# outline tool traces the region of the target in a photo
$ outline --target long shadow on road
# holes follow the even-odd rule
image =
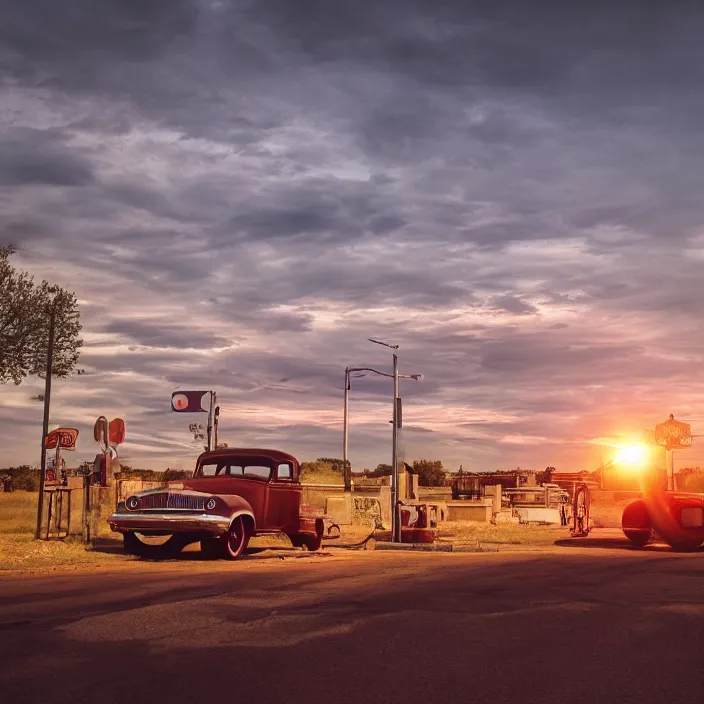
[[[652,543],[642,547],[636,546],[627,539],[609,538],[595,538],[586,537],[582,538],[569,538],[556,540],[554,544],[557,546],[574,549],[600,549],[615,550],[639,553],[674,553],[679,552],[664,543]],[[692,551],[687,551],[691,553],[704,553],[704,546]]]
[[[641,704],[684,703],[701,687],[702,616],[697,610],[704,599],[701,559],[693,556],[634,551],[619,545],[623,557],[598,551],[523,555],[359,555],[343,560],[273,562],[243,561],[226,570],[165,573],[135,571],[127,575],[76,576],[73,591],[84,595],[85,613],[57,613],[57,621],[18,621],[0,644],[0,690],[7,701],[58,702],[230,702],[237,700],[255,704],[354,704],[365,701],[394,704],[416,699],[431,704],[519,702],[537,704],[637,701]],[[107,609],[101,590],[116,589],[115,601]],[[149,594],[138,592],[158,578]]]

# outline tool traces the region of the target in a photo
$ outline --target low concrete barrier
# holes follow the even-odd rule
[[[471,501],[467,500],[447,501],[447,517],[449,521],[466,521],[491,522],[493,517],[493,502],[489,500]]]
[[[561,525],[561,520],[559,510],[554,508],[534,507],[514,507],[514,510],[518,515],[522,523],[547,523]]]

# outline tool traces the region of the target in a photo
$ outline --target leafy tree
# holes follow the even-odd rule
[[[328,465],[331,467],[331,471],[336,472],[342,473],[343,469],[343,463],[342,459],[334,458],[321,457],[316,460],[317,463],[321,465]]]
[[[339,483],[342,479],[342,461],[329,458],[320,458],[312,462],[301,462],[301,480],[305,482],[318,483]],[[338,462],[340,464],[332,464]]]
[[[374,478],[389,476],[392,474],[392,466],[389,464],[379,463],[375,469],[369,472],[367,476]]]
[[[16,270],[9,261],[16,248],[9,246],[0,246],[0,385],[12,380],[18,386],[26,376],[35,375],[43,377],[45,373],[48,345],[50,313],[53,305],[55,313],[55,339],[53,361],[53,377],[67,377],[75,368],[83,342],[79,337],[81,327],[76,295],[45,281],[38,285],[28,273]]]
[[[2,478],[9,477],[12,481],[12,485],[15,490],[34,491],[38,491],[39,487],[40,477],[39,471],[34,469],[28,465],[22,465],[17,467],[10,467],[4,470],[0,470],[0,474]]]
[[[446,471],[444,469],[441,461],[437,460],[428,460],[424,459],[414,461],[412,466],[414,473],[418,475],[419,486],[443,486],[445,482]]]
[[[168,481],[184,479],[190,479],[193,475],[193,471],[171,469],[169,468],[163,472],[162,477],[163,481]]]

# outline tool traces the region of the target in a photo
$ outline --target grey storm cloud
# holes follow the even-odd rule
[[[231,341],[208,332],[197,332],[183,324],[169,324],[123,320],[116,320],[107,324],[104,328],[105,332],[112,333],[146,347],[186,349],[195,348],[224,347],[229,345]]]
[[[51,130],[9,128],[0,137],[0,151],[3,163],[0,169],[0,186],[7,187],[29,185],[64,186],[85,186],[93,182],[93,172],[88,160],[71,150],[65,143],[65,136]]]
[[[26,268],[76,290],[84,310],[86,377],[57,384],[57,413],[88,425],[88,413],[113,404],[135,429],[135,450],[156,459],[168,461],[168,443],[193,453],[179,417],[162,416],[174,387],[218,388],[236,442],[272,442],[311,456],[338,454],[342,372],[348,364],[374,365],[388,372],[391,356],[365,342],[370,335],[400,343],[402,370],[424,373],[423,383],[402,382],[407,422],[406,452],[484,468],[503,463],[579,463],[593,460],[588,439],[653,422],[677,407],[694,422],[700,418],[701,309],[704,207],[701,198],[704,49],[704,9],[700,3],[458,1],[325,2],[321,0],[108,0],[29,0],[4,6],[0,26],[0,243],[15,243]],[[371,376],[353,381],[352,453],[371,465],[388,460],[387,380]],[[24,389],[1,389],[0,417],[35,422],[37,409]]]

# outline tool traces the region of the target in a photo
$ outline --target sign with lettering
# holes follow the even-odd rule
[[[692,441],[691,427],[689,424],[675,420],[673,415],[670,415],[669,421],[656,425],[654,437],[657,444],[669,450],[685,448],[691,447]]]
[[[69,451],[75,450],[79,430],[72,428],[59,428],[46,435],[45,444],[46,449],[56,449],[58,445],[59,449],[71,450]]]

